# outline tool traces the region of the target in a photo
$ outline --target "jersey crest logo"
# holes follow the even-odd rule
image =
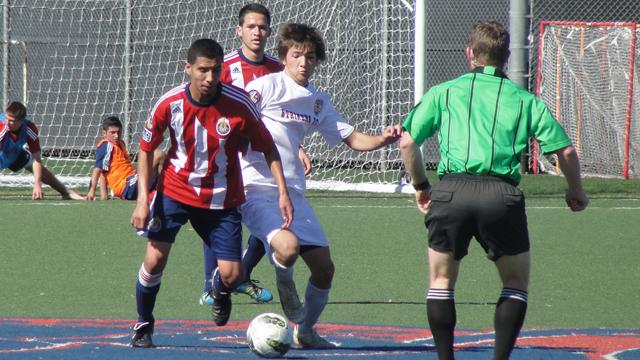
[[[216,129],[217,133],[221,136],[225,136],[229,134],[231,130],[231,128],[229,120],[225,117],[221,117],[218,121],[216,125]]]
[[[149,118],[145,123],[145,128],[151,130],[153,129],[153,122],[152,118]]]
[[[323,100],[319,98],[318,97],[315,101],[314,106],[314,111],[315,115],[317,115],[321,112],[323,105]]]
[[[152,133],[149,129],[145,128],[144,129],[142,137],[144,142],[150,143],[152,139]]]
[[[147,226],[147,230],[150,232],[155,232],[159,231],[162,227],[162,222],[159,217],[155,216],[157,217],[153,217],[149,222]]]
[[[261,99],[261,94],[256,90],[252,90],[249,92],[249,96],[251,100],[254,104],[257,104]]]

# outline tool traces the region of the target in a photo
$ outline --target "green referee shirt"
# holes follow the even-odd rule
[[[416,144],[420,145],[437,131],[440,148],[440,161],[438,168],[438,176],[450,173],[465,173],[477,175],[491,175],[511,178],[517,185],[521,178],[519,171],[521,154],[526,148],[529,137],[533,136],[539,143],[544,153],[554,152],[572,144],[560,125],[553,117],[545,103],[507,78],[502,71],[490,66],[475,69],[457,78],[432,87],[408,115],[403,124],[403,128],[409,133]]]

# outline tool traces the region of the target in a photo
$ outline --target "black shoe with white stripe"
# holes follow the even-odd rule
[[[134,332],[131,341],[131,346],[139,348],[149,348],[153,347],[152,338],[154,327],[153,323],[147,322],[137,322],[133,328]]]

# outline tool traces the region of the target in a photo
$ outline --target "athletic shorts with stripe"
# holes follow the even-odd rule
[[[139,235],[146,237],[155,241],[168,242],[173,243],[181,227],[189,221],[196,232],[209,247],[213,249],[218,259],[233,261],[240,261],[242,253],[242,227],[240,211],[236,208],[226,209],[208,209],[189,206],[175,200],[170,197],[156,191],[150,205],[150,212],[147,227],[144,231],[138,231]]]

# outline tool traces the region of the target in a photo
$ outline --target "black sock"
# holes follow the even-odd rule
[[[454,330],[456,323],[456,314],[453,289],[429,289],[427,296],[427,315],[429,324],[433,337],[439,360],[454,359],[453,352]]]
[[[503,289],[497,304],[494,321],[495,333],[495,341],[494,360],[501,359],[508,359],[510,355],[524,321],[527,308],[527,292],[521,290],[510,288],[503,288]]]

